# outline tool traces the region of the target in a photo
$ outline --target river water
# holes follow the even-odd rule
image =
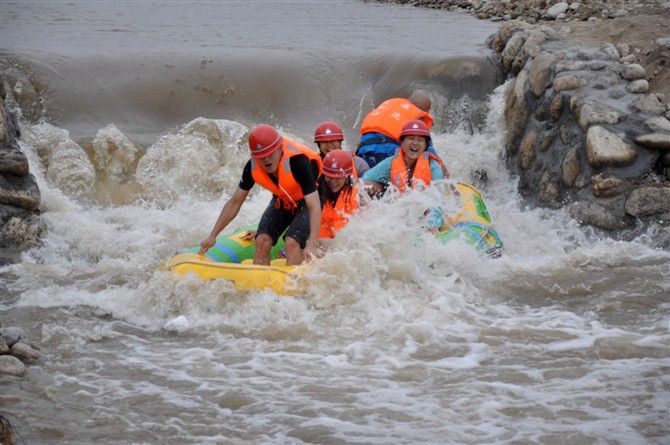
[[[576,443],[667,443],[670,439],[670,252],[657,247],[668,228],[654,227],[634,241],[615,241],[577,224],[562,210],[528,209],[516,191],[516,179],[507,174],[501,157],[503,89],[484,41],[497,27],[465,15],[366,2],[278,2],[2,1],[0,8],[3,71],[25,80],[9,94],[19,104],[26,94],[28,78],[39,99],[38,114],[23,111],[22,144],[42,192],[42,217],[49,229],[41,245],[24,253],[18,263],[0,268],[0,318],[3,326],[22,326],[43,354],[24,379],[0,377],[0,408],[27,443]],[[409,194],[406,200],[375,202],[344,229],[328,255],[308,268],[306,295],[280,298],[270,292],[242,293],[226,283],[174,277],[158,268],[171,254],[204,238],[237,182],[246,157],[245,135],[251,125],[266,121],[309,144],[314,126],[326,118],[342,122],[352,148],[360,118],[382,99],[417,87],[430,89],[434,102],[436,148],[447,162],[453,180],[472,183],[474,170],[487,170],[488,182],[478,183],[507,251],[497,260],[481,258],[465,244],[436,245],[413,216],[425,207],[425,196]],[[256,221],[270,198],[266,192],[254,192],[234,222],[235,227]]]

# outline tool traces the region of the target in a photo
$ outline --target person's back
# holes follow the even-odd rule
[[[409,121],[420,120],[424,122],[428,128],[432,127],[433,119],[429,112],[431,105],[431,101],[427,93],[421,90],[416,90],[409,99],[401,98],[393,98],[385,101],[367,115],[363,121],[360,128],[361,136],[356,155],[361,157],[372,167],[382,160],[394,154],[399,146],[400,134],[404,125]]]

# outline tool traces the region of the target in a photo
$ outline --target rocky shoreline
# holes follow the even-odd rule
[[[0,328],[0,385],[3,384],[3,380],[9,378],[24,377],[27,372],[27,365],[35,362],[40,359],[41,354],[36,346],[28,343],[25,330],[17,327],[8,327],[4,328]],[[16,431],[8,419],[0,414],[0,444],[4,444],[8,445],[16,443]]]
[[[3,79],[0,77],[0,265],[13,261],[23,249],[33,246],[37,243],[44,229],[38,215],[41,195],[34,177],[30,172],[27,158],[18,145],[17,140],[20,136],[20,131],[15,113],[8,110],[5,104],[6,94]]]
[[[648,0],[631,2],[627,0],[598,0],[563,2],[559,1],[532,0],[394,0],[393,3],[403,4],[434,9],[444,9],[452,11],[464,11],[472,13],[478,18],[494,21],[517,20],[532,24],[542,21],[556,20],[561,21],[595,21],[633,15],[648,14],[659,14],[668,11],[668,2],[664,0]]]
[[[629,45],[605,43],[597,47],[569,43],[559,32],[550,28],[509,21],[490,40],[490,46],[499,59],[504,73],[515,76],[505,95],[505,118],[508,125],[505,152],[508,168],[520,177],[519,190],[528,199],[542,205],[557,208],[567,206],[572,216],[582,222],[606,230],[640,229],[649,223],[668,224],[670,219],[670,120],[670,112],[664,94],[650,92],[645,68],[634,62]],[[670,42],[660,41],[661,51],[670,56]]]
[[[27,371],[26,365],[36,361],[42,356],[36,346],[27,343],[26,333],[23,329],[16,327],[7,327],[0,329],[0,379],[9,376],[20,377],[25,375]]]
[[[452,0],[394,1],[421,7],[471,12],[479,18],[505,22],[498,33],[490,37],[488,43],[499,61],[503,76],[513,78],[505,95],[505,118],[507,125],[505,156],[508,169],[519,177],[519,192],[531,203],[554,208],[567,207],[571,215],[581,222],[610,232],[614,236],[627,238],[638,234],[651,224],[670,225],[670,68],[667,63],[670,59],[670,2],[657,0],[592,2]],[[662,239],[659,244],[670,248],[670,239]]]

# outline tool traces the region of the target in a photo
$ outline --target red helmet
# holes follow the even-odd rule
[[[337,149],[329,152],[323,160],[322,171],[325,176],[337,178],[343,178],[353,174],[353,159],[350,153],[341,149]]]
[[[406,123],[403,127],[400,134],[401,139],[406,136],[414,135],[417,136],[422,136],[430,138],[430,132],[428,128],[424,122],[420,120],[414,120]]]
[[[344,138],[342,129],[339,125],[331,121],[325,121],[318,125],[315,131],[314,138],[315,143],[321,142],[332,141],[342,141]]]
[[[282,138],[276,129],[268,125],[262,124],[252,129],[248,140],[251,156],[255,158],[263,158],[272,154],[281,144]]]

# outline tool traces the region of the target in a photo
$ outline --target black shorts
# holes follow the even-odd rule
[[[288,210],[281,208],[275,208],[276,197],[273,197],[263,214],[258,225],[257,234],[267,234],[272,238],[274,246],[284,230],[284,238],[291,237],[300,243],[301,248],[305,247],[309,234],[309,210],[304,200],[297,201],[298,207],[293,210]]]

